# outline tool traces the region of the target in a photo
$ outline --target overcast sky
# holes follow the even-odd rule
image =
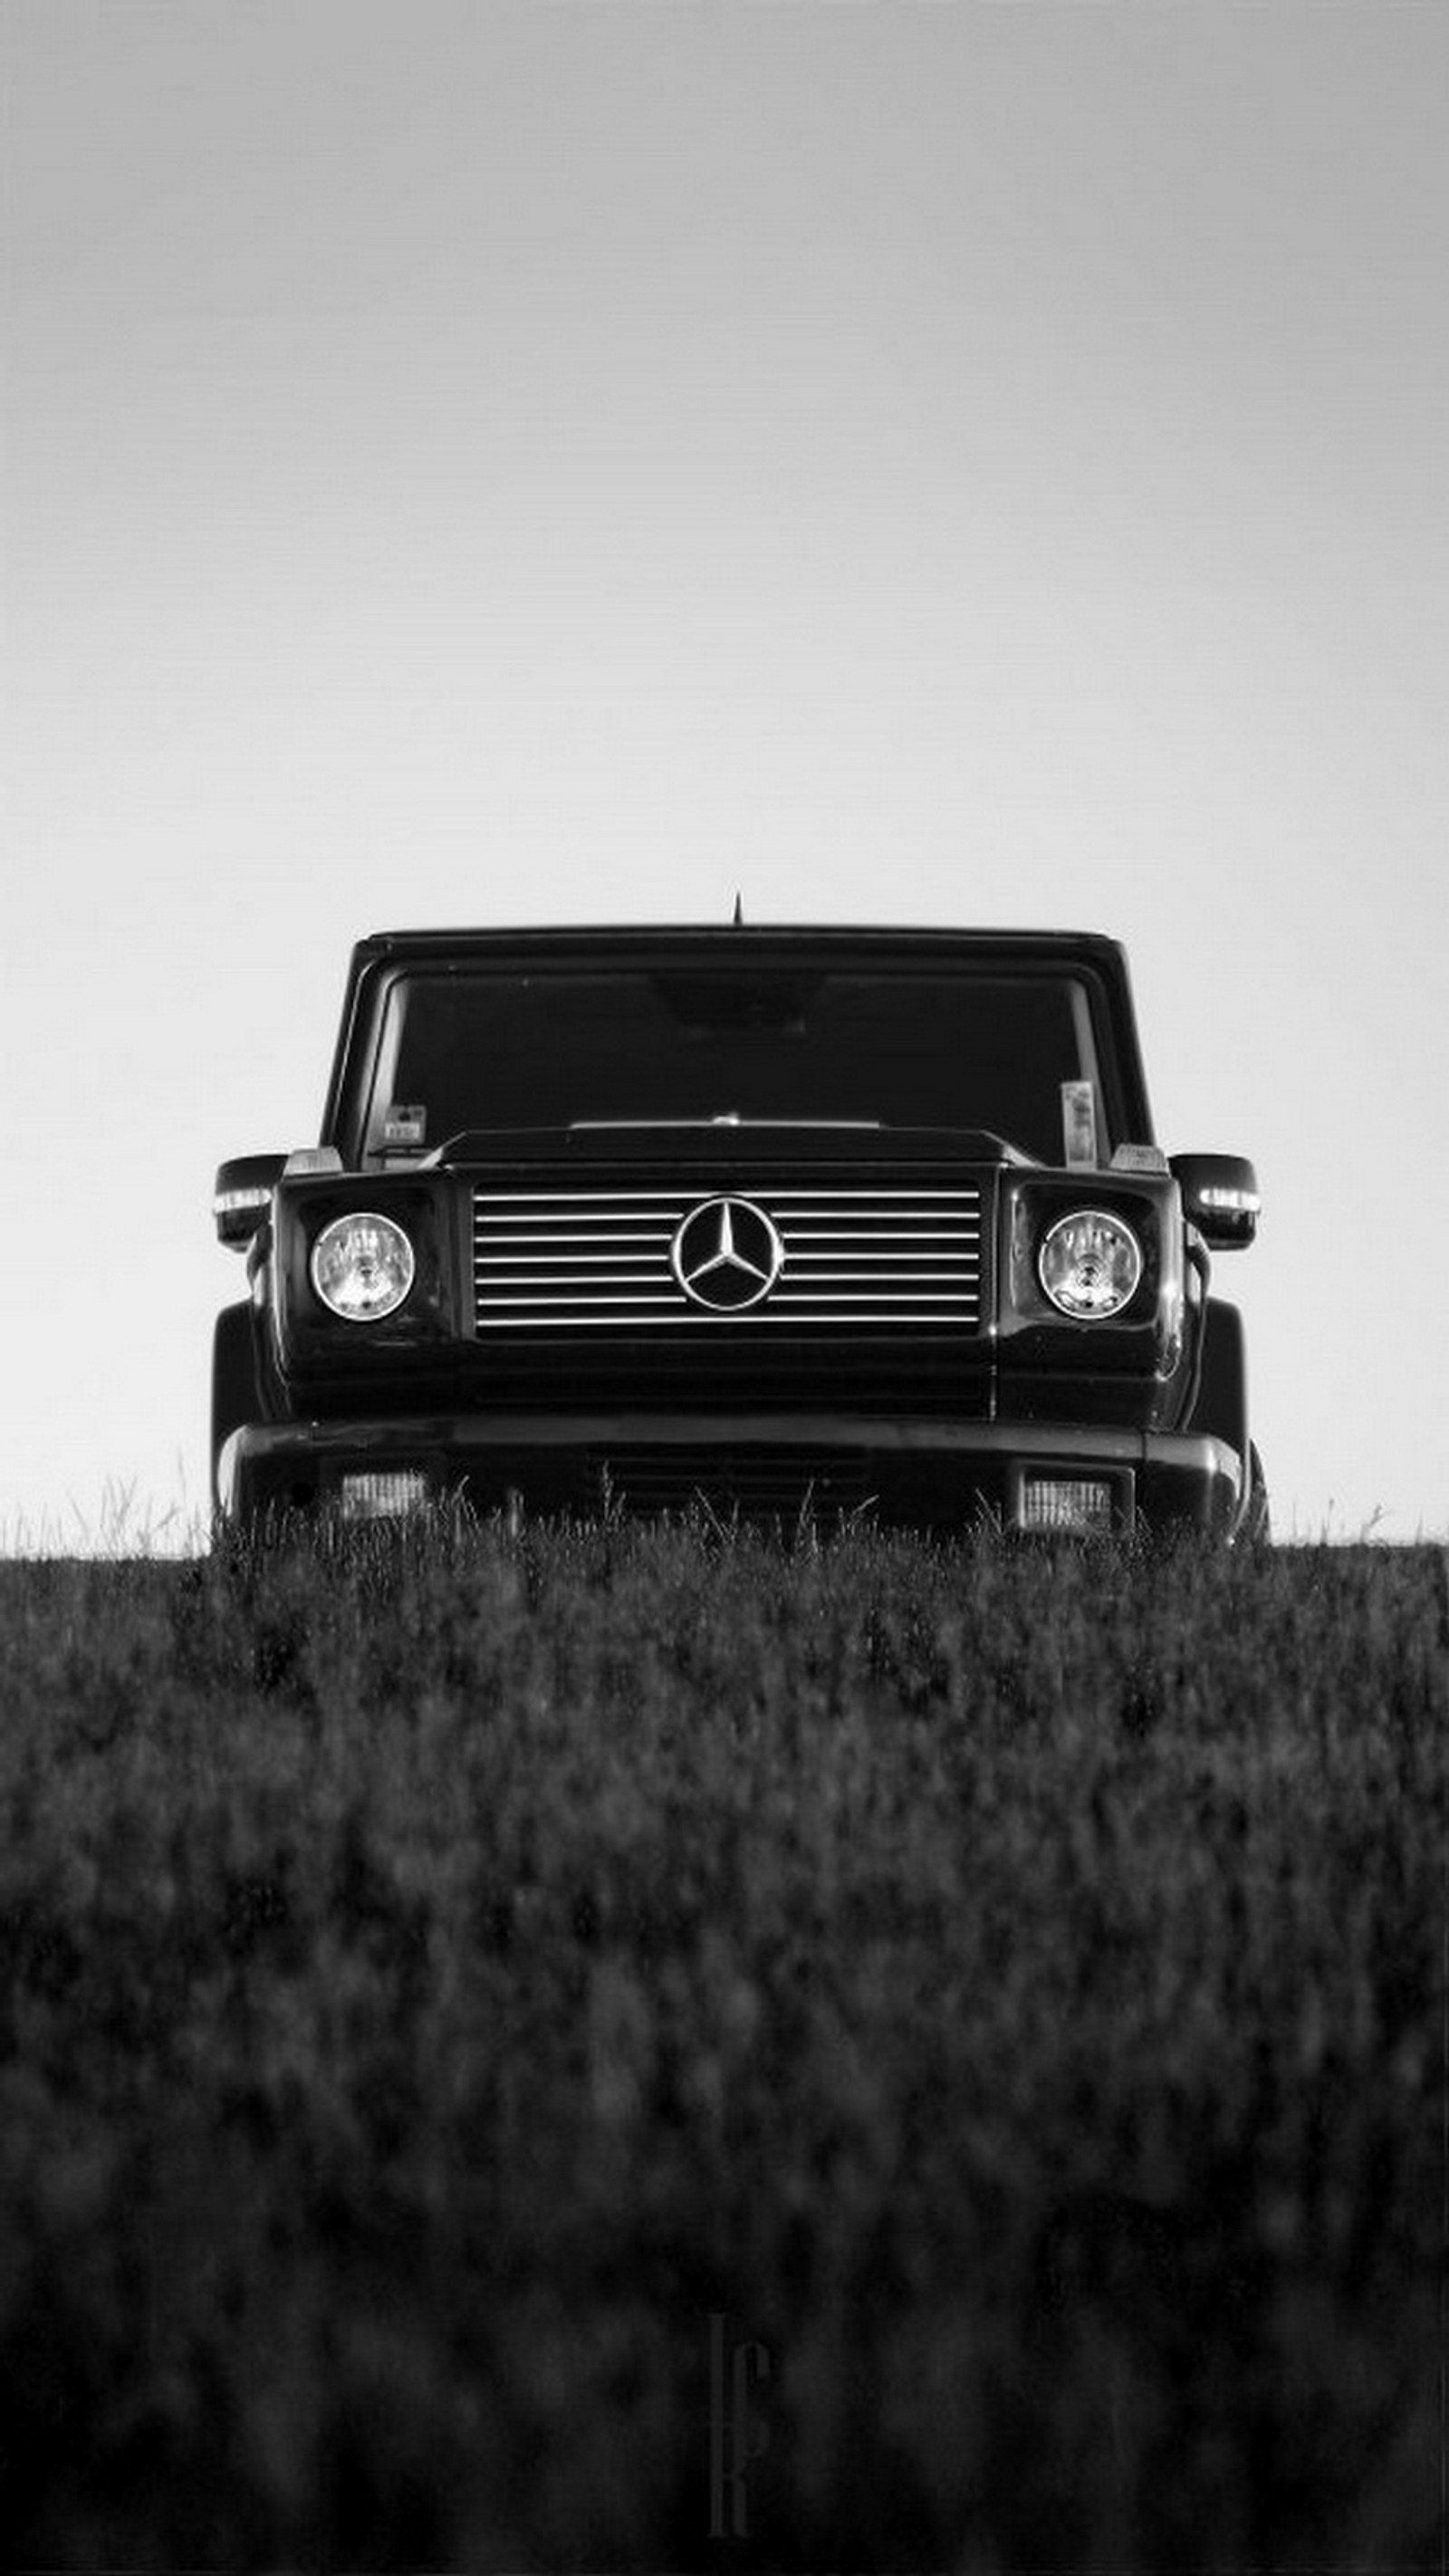
[[[243,1282],[210,1233],[210,1181],[221,1155],[314,1140],[348,947],[366,929],[441,921],[724,920],[740,886],[750,918],[1101,927],[1131,952],[1161,1143],[1253,1154],[1267,1197],[1260,1246],[1217,1274],[1248,1315],[1256,1416],[1281,1534],[1449,1532],[1449,992],[1445,844],[1449,686],[1449,8],[1392,1],[911,0],[7,0],[4,120],[4,1004],[8,1125],[0,1537],[100,1527],[108,1480],[151,1522],[202,1503],[211,1315]]]

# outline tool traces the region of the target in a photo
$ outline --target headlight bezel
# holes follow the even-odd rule
[[[412,1291],[417,1275],[417,1255],[411,1237],[397,1219],[373,1207],[346,1210],[321,1228],[310,1246],[307,1268],[310,1286],[321,1307],[332,1317],[345,1324],[368,1326],[388,1321],[399,1313]],[[387,1299],[360,1306],[343,1303],[324,1284],[322,1269],[327,1247],[351,1231],[371,1227],[388,1246],[400,1248]]]
[[[1075,1324],[1088,1325],[1116,1322],[1129,1313],[1147,1272],[1147,1251],[1141,1234],[1118,1209],[1084,1201],[1065,1208],[1041,1229],[1035,1249],[1034,1270],[1038,1287],[1054,1313]],[[1126,1287],[1113,1288],[1110,1300],[1071,1302],[1049,1276],[1048,1255],[1052,1246],[1072,1228],[1097,1227],[1118,1238],[1129,1257],[1130,1278]]]

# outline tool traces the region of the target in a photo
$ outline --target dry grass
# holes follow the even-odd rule
[[[1438,2567],[1445,2086],[1446,1600],[1441,1552],[1307,1549],[1251,1557],[937,1550],[862,1534],[790,1548],[702,1529],[474,1530],[451,1527],[201,1561],[1,1565],[4,2017],[0,2109],[0,2503],[12,2552],[29,2566],[1153,2568]],[[746,2535],[710,2540],[709,2317],[769,2352]]]

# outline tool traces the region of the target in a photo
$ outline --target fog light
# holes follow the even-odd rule
[[[1110,1531],[1112,1520],[1112,1493],[1110,1483],[1099,1479],[1029,1476],[1023,1478],[1021,1494],[1021,1526],[1024,1530],[1084,1534]]]
[[[428,1478],[416,1468],[344,1473],[340,1482],[340,1506],[343,1519],[354,1521],[403,1516],[425,1505],[428,1498]]]

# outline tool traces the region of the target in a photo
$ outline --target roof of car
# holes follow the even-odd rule
[[[568,925],[431,927],[377,931],[358,944],[366,950],[429,953],[466,949],[501,950],[517,947],[590,945],[611,948],[665,947],[683,942],[731,947],[743,943],[762,947],[776,942],[935,948],[968,947],[987,952],[1072,950],[1121,953],[1121,943],[1103,933],[1072,930],[980,928],[970,926],[852,925],[833,923],[749,923],[595,924],[577,923]]]

